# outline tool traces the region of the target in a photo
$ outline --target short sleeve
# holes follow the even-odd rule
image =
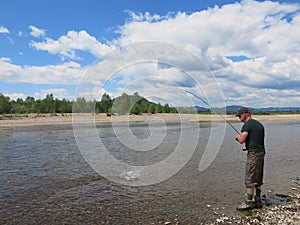
[[[250,125],[247,121],[242,127],[241,132],[249,132],[250,130]]]

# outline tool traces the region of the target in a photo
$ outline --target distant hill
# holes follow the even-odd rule
[[[226,107],[226,111],[237,111],[243,106],[235,105],[231,105]]]
[[[253,108],[249,107],[249,109],[255,112],[287,112],[294,111],[292,112],[299,111],[300,111],[300,107],[273,107],[257,108]],[[230,105],[232,106],[227,106],[226,109],[227,111],[231,111],[235,110],[235,111],[239,110],[242,106],[234,105]]]
[[[287,111],[300,111],[300,107],[269,107],[265,108],[258,108],[254,110],[257,111],[266,111],[270,112],[275,111],[284,111],[282,112]]]
[[[300,112],[300,107],[273,107],[257,108],[253,108],[249,107],[250,110],[254,112]],[[236,111],[237,111],[244,106],[236,105],[229,105],[231,106],[226,106],[224,110],[224,108],[213,108],[216,110]],[[195,108],[198,110],[202,111],[206,111],[211,109],[209,108],[208,108],[196,106]]]

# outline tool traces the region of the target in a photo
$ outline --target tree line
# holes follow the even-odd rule
[[[114,99],[113,99],[106,93],[103,94],[100,101],[94,100],[87,100],[83,97],[79,97],[74,101],[63,99],[54,98],[53,94],[47,94],[44,99],[36,99],[29,96],[24,100],[21,98],[14,100],[0,93],[0,114],[12,114],[41,113],[49,113],[53,114],[58,113],[73,113],[71,112],[80,113],[106,113],[107,115],[116,114],[122,115],[123,114],[133,114],[152,113],[150,114],[159,113],[178,113],[175,107],[171,107],[167,104],[163,105],[154,103],[149,101],[140,95],[137,92],[131,95],[124,93],[120,96]]]

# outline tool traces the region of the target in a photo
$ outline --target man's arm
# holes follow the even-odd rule
[[[237,135],[236,138],[237,141],[242,144],[244,143],[248,135],[248,132],[245,131],[243,132],[242,133]]]

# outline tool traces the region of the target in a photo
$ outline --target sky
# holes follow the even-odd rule
[[[251,107],[277,107],[300,106],[300,4],[298,0],[262,1],[244,0],[240,1],[224,0],[175,0],[154,1],[140,0],[111,0],[104,3],[96,0],[75,1],[53,0],[49,1],[31,0],[26,1],[4,0],[0,4],[0,93],[13,99],[31,97],[40,99],[51,93],[57,98],[73,100],[80,96],[89,99],[101,99],[102,94],[107,93],[113,98],[123,93],[132,94],[136,92],[154,101],[177,106],[206,105],[187,93],[190,92],[206,100],[213,106],[230,105],[241,105]]]

